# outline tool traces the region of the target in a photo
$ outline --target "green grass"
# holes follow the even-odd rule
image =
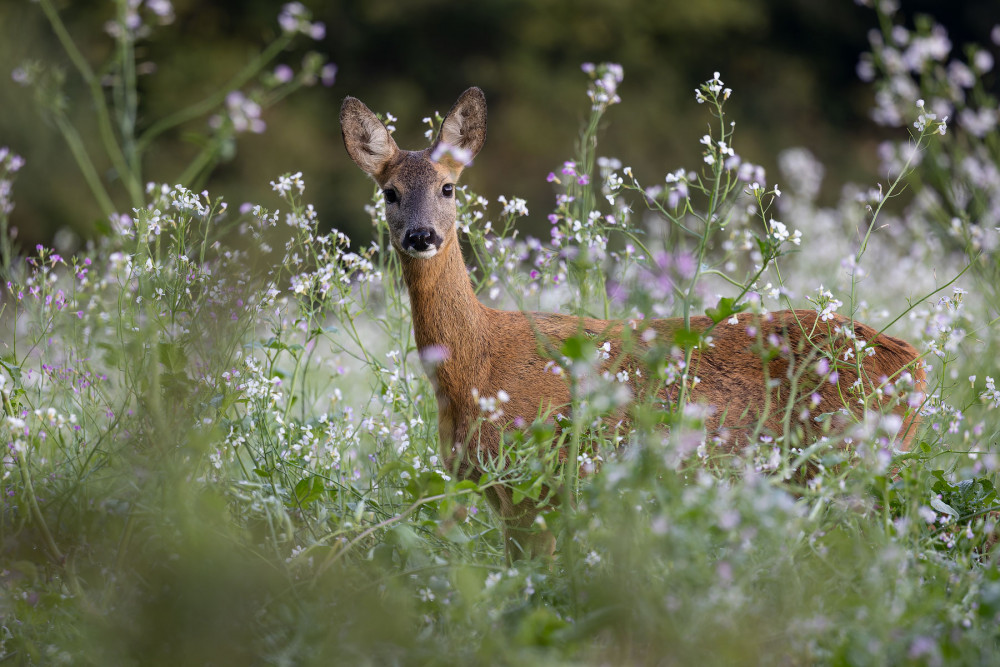
[[[240,212],[180,186],[149,189],[130,218],[69,258],[40,247],[25,255],[4,240],[2,306],[3,463],[0,472],[0,659],[17,664],[844,664],[987,664],[997,652],[1000,586],[995,552],[998,398],[984,383],[995,371],[996,258],[976,248],[976,220],[951,221],[892,201],[907,186],[913,202],[937,182],[962,179],[956,157],[978,149],[968,134],[937,136],[940,120],[900,139],[925,151],[895,174],[868,208],[848,196],[835,211],[817,206],[800,171],[782,174],[782,196],[752,168],[728,162],[718,141],[739,145],[724,113],[724,83],[701,87],[713,133],[704,163],[652,189],[615,160],[597,160],[598,129],[613,116],[594,82],[616,73],[602,64],[591,73],[591,115],[571,164],[559,168],[552,241],[530,242],[516,228],[525,211],[511,199],[500,209],[460,188],[460,220],[477,291],[490,304],[617,317],[712,314],[721,322],[740,309],[834,307],[917,343],[930,368],[922,428],[910,453],[892,448],[892,422],[873,414],[849,428],[850,442],[763,438],[743,452],[717,448],[682,389],[678,404],[635,406],[636,428],[621,448],[592,423],[613,406],[580,392],[560,436],[538,424],[510,438],[510,465],[492,465],[478,483],[454,478],[439,464],[434,395],[417,359],[398,261],[388,245],[380,194],[372,192],[373,245],[362,248],[313,219],[300,174],[278,178],[260,206]],[[537,498],[545,487],[575,489],[541,517],[559,538],[556,559],[508,563],[481,491],[501,482]],[[678,363],[706,341],[696,335],[660,366],[662,382],[679,382]],[[595,352],[582,343],[562,349],[569,374],[586,373]],[[554,439],[585,457],[563,470],[554,456]],[[17,166],[4,154],[0,177],[10,184]],[[872,406],[876,397],[862,390],[849,398]]]

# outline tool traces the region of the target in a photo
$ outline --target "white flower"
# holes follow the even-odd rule
[[[789,238],[789,234],[788,229],[783,223],[772,218],[770,221],[771,235],[774,239],[780,243]]]
[[[509,202],[505,196],[501,195],[496,200],[503,205],[502,215],[509,215],[528,216],[528,211],[526,201],[520,198],[513,197]]]

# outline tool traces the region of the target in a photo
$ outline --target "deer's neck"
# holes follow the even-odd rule
[[[486,366],[486,334],[484,330],[485,310],[476,297],[462,256],[458,239],[453,237],[444,246],[438,255],[430,259],[419,260],[401,253],[403,276],[409,291],[416,343],[422,355],[430,349],[431,358],[445,358],[441,364],[434,364],[438,390],[452,395],[452,400],[463,399],[484,373]]]

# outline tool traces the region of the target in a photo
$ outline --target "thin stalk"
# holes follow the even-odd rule
[[[290,44],[294,37],[293,33],[284,33],[273,42],[253,60],[249,63],[235,76],[215,93],[197,103],[170,115],[156,122],[141,135],[137,142],[137,150],[141,152],[147,148],[153,139],[170,129],[208,113],[224,102],[227,95],[242,86],[253,77]]]
[[[98,203],[105,218],[109,217],[116,211],[115,206],[103,184],[91,159],[76,129],[61,112],[55,112],[54,117],[55,122],[70,150],[91,191]]]
[[[119,53],[121,72],[120,88],[123,101],[119,122],[124,145],[125,158],[129,166],[129,172],[141,182],[141,164],[140,157],[135,145],[135,129],[138,112],[137,80],[135,64],[134,41],[130,31],[125,28],[127,8],[127,3],[119,0],[119,12],[122,34],[119,40]]]
[[[424,505],[451,497],[455,497],[472,493],[475,489],[465,489],[460,491],[444,493],[419,499],[400,513],[368,528],[357,536],[326,560],[316,571],[315,577],[319,577],[323,574],[358,544],[373,533],[401,521]],[[497,485],[493,483],[479,490]]]
[[[99,79],[74,42],[50,0],[38,0],[56,35],[67,54],[88,86],[97,114],[99,133],[106,152],[126,187],[133,207],[140,207],[144,205],[142,188],[137,175],[131,172],[116,138],[111,122],[106,100]],[[112,213],[115,207],[111,206]]]
[[[31,513],[40,529],[46,547],[55,561],[61,565],[65,564],[65,556],[57,545],[38,505],[30,473],[26,461],[27,451],[23,451],[16,456],[26,495]],[[1,393],[4,412],[13,417],[15,412],[7,393]]]

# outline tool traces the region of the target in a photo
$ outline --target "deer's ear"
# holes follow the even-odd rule
[[[351,158],[361,169],[378,181],[380,172],[396,154],[399,149],[384,125],[371,110],[355,97],[346,97],[342,105],[340,119],[344,144]]]
[[[478,87],[471,87],[462,94],[444,119],[440,132],[432,150],[432,156],[439,161],[453,163],[449,165],[458,170],[470,163],[483,146],[486,138],[487,107],[484,94]]]

